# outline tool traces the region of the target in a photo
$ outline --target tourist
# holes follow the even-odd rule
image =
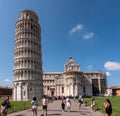
[[[33,97],[32,101],[31,102],[32,108],[31,106],[32,112],[32,116],[37,116],[37,113],[38,101],[36,97]]]
[[[61,106],[63,113],[65,110],[65,101],[64,97],[62,97],[61,102]]]
[[[104,116],[111,116],[112,114],[112,107],[111,103],[109,99],[106,99],[104,103],[105,111],[106,115]]]
[[[43,95],[42,102],[42,114],[43,116],[47,115],[47,110],[48,104],[48,100],[46,96],[47,95]]]
[[[82,103],[83,105],[83,99],[79,99],[78,102],[78,107],[80,110]]]
[[[1,112],[2,116],[7,116],[8,107],[9,109],[11,106],[9,99],[9,96],[7,96],[3,101],[1,105],[2,105],[1,108]]]
[[[96,102],[94,97],[91,101],[91,105],[92,111],[96,111]]]
[[[67,111],[70,111],[71,107],[71,102],[68,96],[66,99],[66,103]]]

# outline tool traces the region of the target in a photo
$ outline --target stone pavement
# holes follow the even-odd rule
[[[82,106],[81,109],[78,109],[78,103],[77,103],[72,100],[72,104],[70,112],[64,111],[66,112],[63,112],[61,111],[60,100],[57,100],[51,103],[49,103],[48,108],[48,113],[47,111],[48,115],[46,116],[104,116],[104,115],[97,111],[95,112],[91,111],[91,108],[90,107]],[[32,114],[31,109],[27,109],[29,110],[25,110],[9,114],[7,115],[10,116],[32,116]],[[40,116],[42,113],[41,109],[42,109],[40,105],[38,108],[38,115],[36,116]]]

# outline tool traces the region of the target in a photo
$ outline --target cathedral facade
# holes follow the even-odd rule
[[[88,97],[95,96],[103,96],[105,94],[106,90],[106,74],[100,71],[96,72],[82,72],[80,69],[80,65],[75,62],[72,58],[73,57],[70,57],[64,66],[64,72],[44,72],[43,75],[43,88],[44,94],[48,95],[49,96],[73,96],[73,97],[81,95],[84,96]]]

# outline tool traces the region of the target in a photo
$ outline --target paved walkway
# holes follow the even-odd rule
[[[97,111],[95,112],[91,111],[91,108],[90,107],[82,106],[82,108],[80,109],[78,109],[78,103],[77,103],[73,101],[72,102],[72,106],[70,112],[66,112],[68,111],[62,112],[61,110],[60,101],[58,100],[56,101],[55,101],[51,103],[49,103],[48,108],[48,113],[47,111],[48,115],[46,116],[104,116],[104,115]],[[32,113],[30,109],[22,111],[21,111],[9,114],[7,115],[10,116],[32,116]],[[41,109],[42,109],[40,105],[38,108],[38,116],[40,116],[42,113]]]

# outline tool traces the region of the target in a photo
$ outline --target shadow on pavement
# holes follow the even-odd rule
[[[16,116],[26,116],[22,114],[17,114],[19,115],[13,115]]]
[[[61,115],[63,114],[56,113],[54,114],[49,114],[46,116],[55,116],[53,115],[57,116],[55,115]]]

